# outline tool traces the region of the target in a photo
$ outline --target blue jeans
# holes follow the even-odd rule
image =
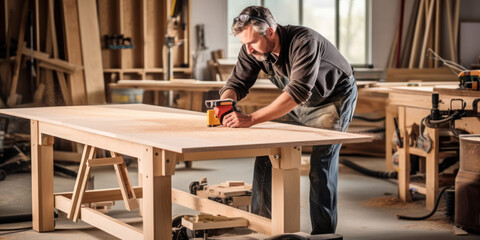
[[[341,144],[330,145],[314,146],[311,154],[309,180],[310,178],[310,214],[312,226],[312,234],[335,233],[337,222],[337,193],[338,171],[338,160]],[[345,90],[345,95],[336,101],[314,108],[299,108],[291,118],[298,124],[313,127],[329,129],[341,131],[346,131],[353,115],[357,99],[357,89],[353,76],[353,84],[349,88]],[[255,161],[252,191],[251,211],[254,213],[271,219],[271,178],[272,166],[268,156],[259,156]]]

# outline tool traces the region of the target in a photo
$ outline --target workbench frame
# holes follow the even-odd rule
[[[32,172],[32,182],[33,230],[40,232],[54,231],[54,208],[67,213],[70,211],[72,193],[63,193],[53,194],[53,141],[56,137],[138,158],[139,181],[140,186],[133,188],[137,197],[141,199],[141,208],[150,210],[142,211],[143,219],[143,231],[88,207],[81,207],[80,214],[80,219],[104,231],[122,239],[170,239],[172,224],[172,202],[197,210],[204,213],[224,215],[230,217],[243,217],[249,220],[248,227],[258,232],[269,235],[296,232],[300,231],[300,173],[301,147],[290,147],[199,152],[195,153],[178,153],[128,141],[101,135],[41,121],[31,120]],[[272,162],[272,220],[254,214],[205,199],[172,188],[171,177],[175,172],[176,161],[186,161],[260,156],[269,155]],[[82,203],[122,200],[121,190],[117,189],[90,190],[85,192]]]
[[[414,187],[418,192],[426,195],[426,208],[430,210],[434,208],[436,198],[439,191],[439,175],[438,170],[439,159],[450,156],[456,155],[451,152],[439,152],[439,129],[434,129],[426,127],[424,130],[432,140],[432,149],[428,154],[422,149],[410,146],[410,134],[413,124],[419,125],[422,118],[430,114],[430,110],[432,107],[432,98],[433,88],[429,91],[416,91],[412,87],[412,90],[406,89],[399,89],[389,92],[389,100],[386,109],[386,167],[389,171],[393,170],[393,165],[391,151],[393,149],[392,138],[395,130],[393,118],[397,118],[401,137],[403,138],[403,148],[398,148],[399,158],[398,186],[400,199],[407,202],[412,201],[409,189]],[[424,163],[420,162],[420,170],[425,172],[425,176],[426,180],[424,185],[410,182],[410,156],[411,154],[426,158]],[[440,101],[439,110],[447,110],[450,105],[450,100],[462,98],[467,105],[465,109],[472,109],[472,102],[477,97],[449,95],[442,92],[439,96]],[[469,118],[464,118],[455,122],[456,129],[461,129],[474,134],[480,132],[480,119],[471,117]],[[453,105],[456,108],[460,107]]]

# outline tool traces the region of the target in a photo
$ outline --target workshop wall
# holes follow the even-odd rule
[[[196,79],[203,80],[209,80],[211,79],[207,64],[207,60],[211,58],[211,51],[222,49],[227,49],[228,26],[231,24],[231,20],[227,19],[227,1],[223,0],[204,0],[200,1],[191,1],[191,6],[190,19],[192,24],[190,26],[190,32],[192,35],[192,43],[191,47],[192,51],[195,51],[197,45],[196,32],[195,26],[198,24],[205,24],[205,45],[209,48],[206,50],[201,52],[197,61],[197,65],[195,73]]]

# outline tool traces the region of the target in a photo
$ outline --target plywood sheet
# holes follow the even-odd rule
[[[268,122],[256,125],[250,128],[207,127],[206,114],[169,108],[138,104],[129,104],[127,105],[101,105],[10,109],[1,109],[0,113],[54,124],[95,134],[147,145],[180,153],[193,152],[201,152],[221,150],[234,150],[296,146],[307,146],[371,141],[371,137],[363,135],[339,132],[278,123]]]

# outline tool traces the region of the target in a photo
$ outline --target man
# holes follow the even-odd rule
[[[232,27],[233,34],[239,38],[243,45],[232,73],[225,86],[220,91],[221,99],[233,99],[238,101],[245,97],[249,89],[255,82],[260,70],[266,72],[270,80],[283,91],[271,104],[251,114],[236,112],[226,115],[223,120],[223,125],[227,127],[249,127],[255,124],[279,118],[285,115],[298,124],[319,128],[346,131],[352,118],[357,96],[357,90],[352,68],[335,47],[320,34],[309,28],[298,26],[282,26],[277,24],[269,10],[259,6],[246,7],[234,21]],[[337,201],[338,157],[341,144],[313,147],[311,158],[310,183],[310,213],[312,225],[312,234],[335,233],[337,221]],[[271,218],[271,164],[268,156],[256,157],[252,194],[252,212],[266,217]]]

